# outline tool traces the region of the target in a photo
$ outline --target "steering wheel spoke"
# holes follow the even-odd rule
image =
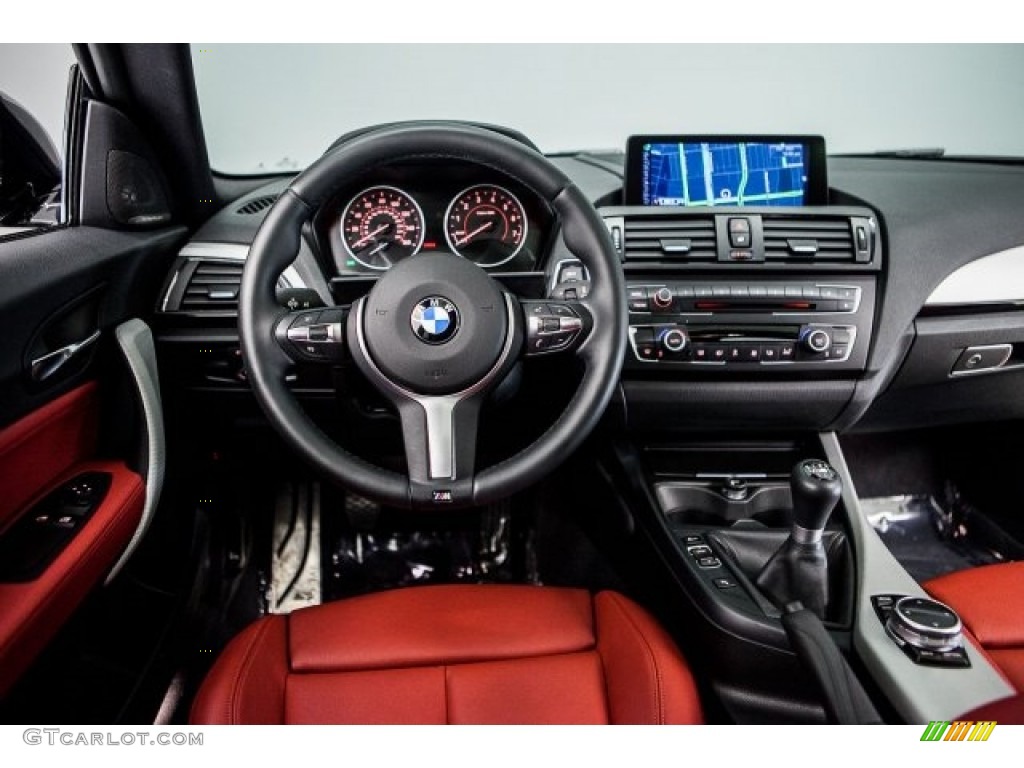
[[[476,452],[477,429],[482,395],[476,394],[467,396],[416,396],[396,403],[401,422],[409,477],[413,495],[426,497],[425,501],[442,504],[458,501],[465,492],[471,492]]]
[[[524,346],[524,354],[529,357],[562,353],[572,353],[579,350],[588,337],[593,326],[592,317],[584,305],[579,302],[557,301],[521,301],[526,324],[526,342]]]
[[[341,361],[345,353],[346,324],[349,311],[349,307],[332,307],[320,309],[311,309],[285,314],[278,321],[275,327],[275,339],[288,357],[295,362],[333,364]]]

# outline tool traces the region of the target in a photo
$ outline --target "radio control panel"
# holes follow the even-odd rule
[[[839,280],[779,279],[743,280],[714,278],[675,280],[630,280],[627,285],[627,298],[630,316],[628,367],[635,370],[726,371],[739,374],[784,373],[814,370],[818,372],[864,370],[875,302],[875,283],[873,277],[845,276]]]

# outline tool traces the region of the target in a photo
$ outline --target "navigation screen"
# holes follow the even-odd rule
[[[816,151],[808,137],[776,139],[758,137],[750,140],[732,137],[632,137],[627,164],[631,178],[627,189],[628,203],[649,206],[800,206],[820,203],[815,194]]]
[[[807,178],[805,168],[805,147],[800,144],[719,143],[646,144],[644,148],[644,205],[693,206],[752,205],[803,206]]]

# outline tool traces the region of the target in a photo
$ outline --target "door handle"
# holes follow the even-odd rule
[[[32,380],[38,383],[46,381],[82,352],[90,347],[99,339],[101,332],[98,328],[94,333],[85,339],[65,346],[31,361],[30,374]]]

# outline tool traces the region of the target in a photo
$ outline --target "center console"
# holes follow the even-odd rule
[[[699,209],[619,207],[601,211],[625,267],[630,324],[627,371],[688,375],[774,375],[809,372],[830,375],[836,372],[854,373],[865,369],[871,337],[882,248],[872,211],[855,207],[764,209],[737,208],[725,214]]]

